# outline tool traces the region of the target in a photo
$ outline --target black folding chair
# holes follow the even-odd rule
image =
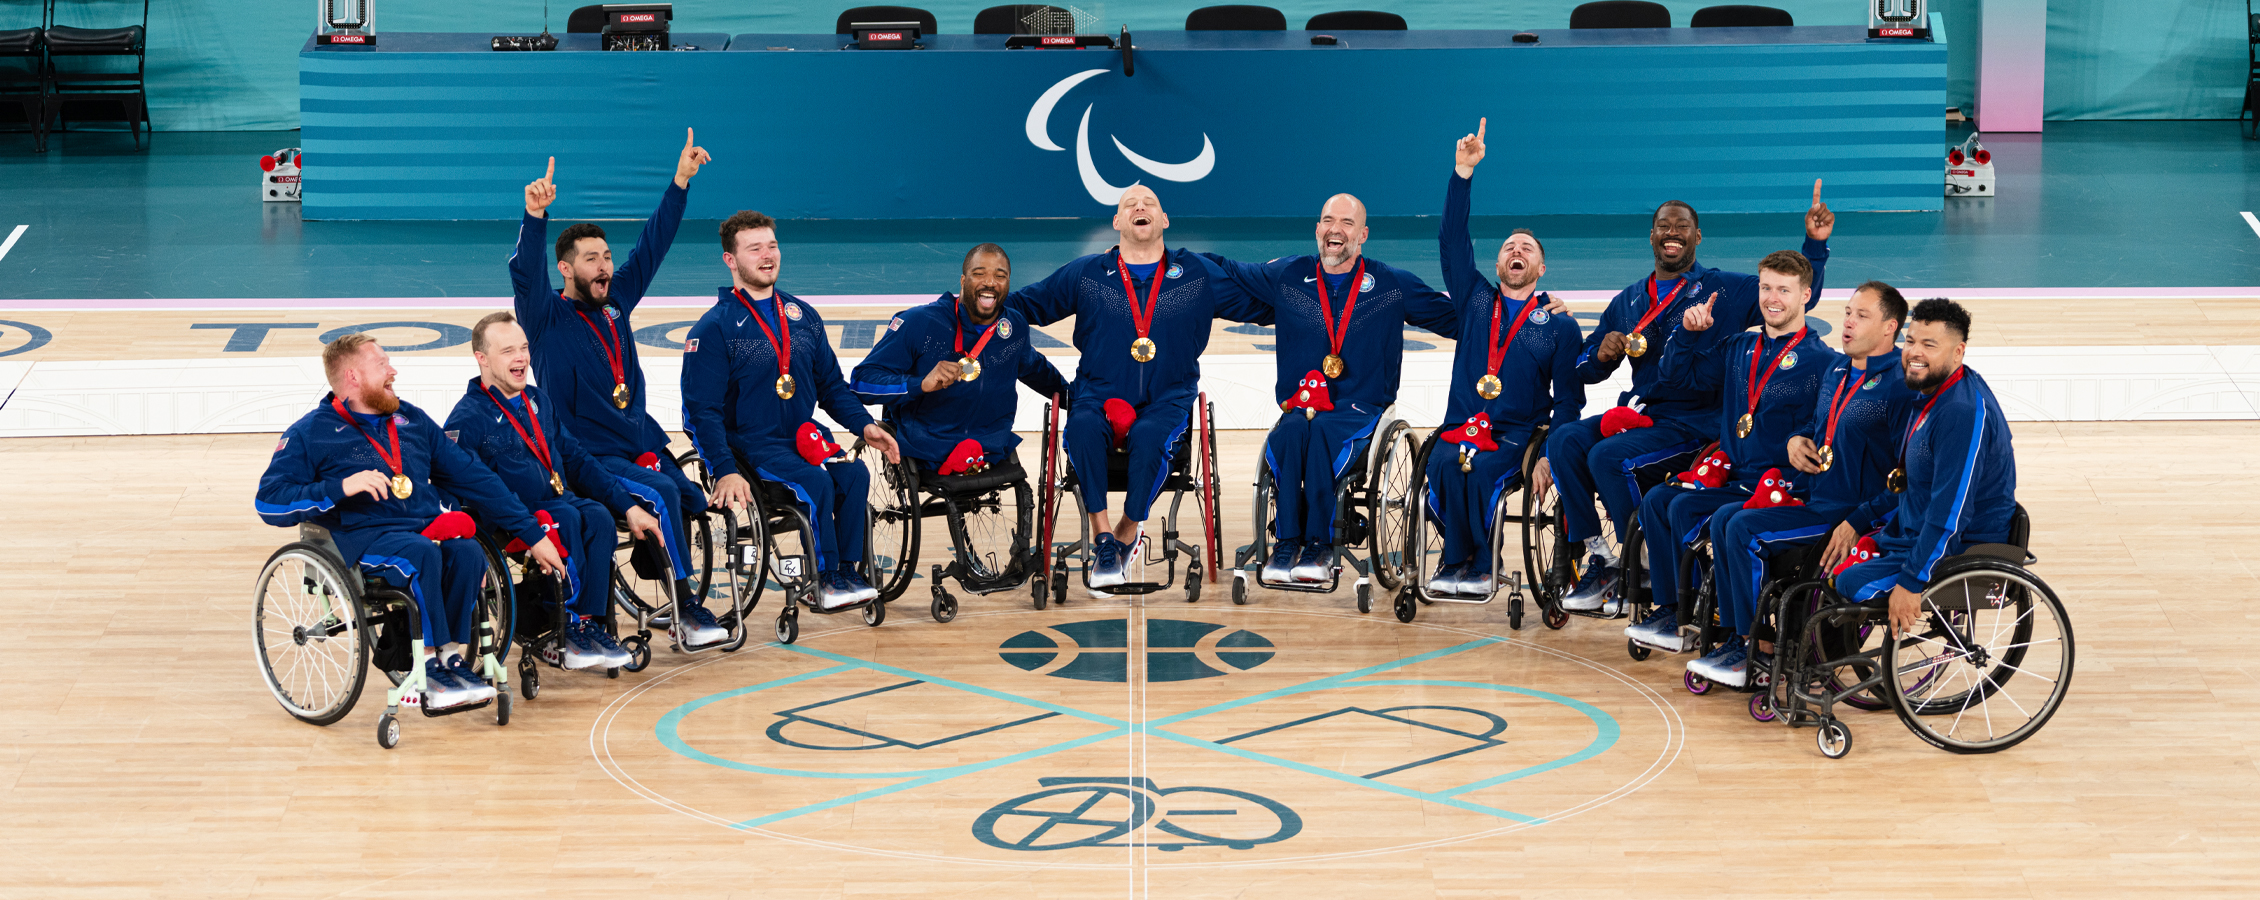
[[[1698,9],[1690,19],[1690,27],[1696,28],[1719,27],[1789,27],[1795,24],[1792,14],[1783,9],[1753,5],[1722,5]]]
[[[1671,28],[1670,11],[1660,4],[1643,0],[1596,0],[1577,6],[1572,12],[1569,28],[1576,29],[1645,28]]]
[[[853,8],[842,12],[837,18],[835,34],[847,35],[852,33],[851,26],[856,23],[901,22],[916,22],[921,25],[921,35],[932,35],[938,31],[937,21],[933,13],[922,9],[903,6],[866,6]]]
[[[1185,26],[1186,31],[1285,31],[1286,19],[1281,11],[1267,6],[1249,5],[1225,5],[1198,8],[1188,14]]]
[[[144,0],[139,24],[108,27],[84,27],[50,24],[45,30],[49,112],[63,131],[71,119],[128,122],[138,149],[141,145],[141,132],[149,123],[145,76],[149,0]],[[63,59],[130,58],[134,64],[132,72],[77,69],[64,71]],[[94,18],[93,9],[115,4],[55,0],[49,22],[60,22],[68,11],[79,13],[72,18]],[[99,110],[109,107],[121,109],[120,117],[112,119],[87,114],[87,110]]]
[[[1307,21],[1305,31],[1408,30],[1406,20],[1398,14],[1378,11],[1352,10],[1322,13],[1312,17]]]
[[[34,138],[35,152],[45,152],[48,99],[44,32],[49,23],[50,6],[47,0],[5,0],[0,7],[0,26],[16,26],[0,28],[0,104],[18,104]]]

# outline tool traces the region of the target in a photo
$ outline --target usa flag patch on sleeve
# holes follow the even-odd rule
[[[695,338],[687,338],[684,347],[684,353],[695,352],[698,350],[699,339]]]
[[[283,451],[287,446],[289,438],[285,435],[281,437],[276,446],[274,452],[278,453]]]
[[[445,436],[449,439],[451,443],[459,443],[459,436],[460,432],[457,430],[444,431]]]

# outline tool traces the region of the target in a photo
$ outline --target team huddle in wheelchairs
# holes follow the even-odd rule
[[[959,290],[893,316],[865,360],[844,373],[816,308],[779,287],[778,223],[754,211],[731,215],[718,234],[731,281],[684,338],[681,393],[691,450],[677,455],[650,413],[632,316],[675,237],[691,180],[710,157],[687,137],[672,185],[617,268],[600,227],[577,223],[558,235],[551,287],[547,221],[556,168],[530,184],[511,270],[516,308],[480,319],[470,341],[479,372],[443,423],[397,398],[385,349],[363,334],[333,340],[322,358],[331,393],[284,434],[256,494],[260,517],[303,533],[269,560],[257,585],[256,644],[268,685],[292,715],[325,726],[350,712],[372,663],[393,682],[378,740],[396,745],[402,705],[437,716],[511,704],[511,644],[520,694],[536,697],[542,666],[617,674],[649,665],[656,634],[682,654],[741,648],[762,593],[776,590],[775,639],[796,641],[799,615],[855,612],[875,627],[916,576],[925,518],[946,520],[950,560],[926,573],[931,618],[948,623],[959,609],[946,581],[975,596],[1027,587],[1035,609],[1081,597],[1200,591],[1227,576],[1235,604],[1252,589],[1331,593],[1349,569],[1360,613],[1381,597],[1405,623],[1425,604],[1506,602],[1510,627],[1521,629],[1527,602],[1550,629],[1577,617],[1624,620],[1630,655],[1688,654],[1682,681],[1697,694],[1722,686],[1749,692],[1753,718],[1816,727],[1822,752],[1841,757],[1852,737],[1833,707],[1889,708],[1934,746],[1965,752],[1997,751],[2038,731],[2062,700],[2072,669],[2072,634],[2061,603],[2031,572],[2008,425],[1984,378],[1963,365],[1970,314],[1947,299],[1909,305],[1891,285],[1869,281],[1852,294],[1833,350],[1804,321],[1821,292],[1835,220],[1815,185],[1801,249],[1767,254],[1753,276],[1703,267],[1696,210],[1668,201],[1651,218],[1654,270],[1615,296],[1588,333],[1563,303],[1536,288],[1547,262],[1539,236],[1518,228],[1499,245],[1490,279],[1478,267],[1469,226],[1472,178],[1485,153],[1484,125],[1457,141],[1439,234],[1443,290],[1365,254],[1366,208],[1346,193],[1322,204],[1314,254],[1250,263],[1164,245],[1168,217],[1150,188],[1124,190],[1113,220],[1120,243],[1015,290],[1007,251],[982,243],[964,255]],[[1254,476],[1254,541],[1223,557],[1214,408],[1200,388],[1200,359],[1216,319],[1274,328],[1279,415]],[[1408,325],[1456,342],[1441,427],[1427,433],[1395,415]],[[1047,400],[1032,475],[1013,429],[1021,384]],[[1073,383],[1036,349],[1035,329],[1073,318]],[[1605,412],[1586,416],[1586,390],[1630,364],[1630,387]],[[1190,494],[1200,537],[1179,515]]]

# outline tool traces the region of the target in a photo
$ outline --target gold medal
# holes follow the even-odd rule
[[[408,498],[413,492],[413,482],[404,474],[397,474],[391,479],[390,486],[395,498]]]
[[[1818,468],[1824,472],[1831,468],[1836,455],[1832,446],[1822,446],[1818,452]]]
[[[775,383],[775,392],[781,399],[790,399],[794,396],[796,389],[796,382],[790,374],[786,374],[779,377]]]
[[[1329,354],[1322,359],[1321,370],[1328,379],[1340,378],[1346,369],[1345,361],[1339,355]]]
[[[1736,421],[1735,432],[1737,438],[1747,438],[1754,428],[1754,419],[1751,414],[1745,413]]]
[[[1156,343],[1149,338],[1139,337],[1131,344],[1131,357],[1138,362],[1148,362],[1155,358],[1158,349]]]
[[[631,399],[631,392],[628,386],[623,383],[617,383],[612,393],[612,401],[616,408],[625,409]]]
[[[1907,486],[1906,477],[1902,469],[1896,468],[1887,475],[1887,488],[1893,493],[1904,493]]]
[[[1501,393],[1503,389],[1502,381],[1495,375],[1487,374],[1478,380],[1476,387],[1477,393],[1485,400],[1496,399]]]
[[[1644,355],[1648,347],[1648,340],[1643,333],[1636,332],[1629,337],[1627,352],[1631,357],[1640,357]]]
[[[555,494],[561,496],[564,492],[564,487],[560,476],[554,470],[550,474],[549,480]]]
[[[982,365],[978,360],[968,357],[960,360],[961,372],[959,377],[960,381],[970,382],[978,379],[982,372]]]

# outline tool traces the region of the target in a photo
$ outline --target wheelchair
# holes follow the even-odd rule
[[[1125,562],[1130,582],[1107,588],[1092,588],[1089,579],[1095,560],[1088,514],[1078,489],[1081,475],[1066,464],[1063,429],[1066,412],[1064,398],[1055,396],[1045,407],[1038,517],[1040,545],[1037,578],[1031,588],[1035,609],[1067,601],[1068,572],[1079,560],[1085,589],[1111,596],[1146,595],[1173,588],[1177,579],[1177,559],[1181,553],[1190,557],[1185,573],[1186,603],[1198,602],[1204,579],[1214,583],[1220,574],[1204,568],[1204,560],[1221,566],[1221,539],[1218,516],[1220,481],[1217,471],[1213,405],[1204,391],[1197,395],[1193,410],[1193,440],[1181,442],[1169,466],[1161,489],[1170,495],[1157,552],[1142,537]],[[1193,492],[1203,528],[1204,545],[1198,548],[1181,540],[1179,513],[1187,492]],[[1110,494],[1126,488],[1128,453],[1117,448],[1107,453],[1107,487]],[[1074,497],[1077,540],[1062,546],[1054,543],[1067,496]],[[1164,578],[1157,581],[1141,580],[1146,566],[1165,566]]]
[[[392,750],[400,742],[400,707],[416,707],[427,717],[455,715],[493,706],[497,726],[507,725],[513,708],[505,664],[514,608],[513,587],[491,542],[480,540],[487,568],[477,600],[475,666],[496,690],[495,698],[438,710],[423,706],[424,674],[420,610],[408,590],[395,587],[345,562],[328,529],[320,524],[300,524],[300,539],[277,549],[264,564],[254,586],[254,649],[264,681],[286,712],[302,721],[325,727],[343,719],[357,703],[372,663],[392,684],[376,728],[379,747]]]
[[[2020,503],[2013,515],[2007,543],[1976,545],[1938,563],[1922,595],[1918,631],[1893,635],[1886,625],[1888,595],[1866,604],[1842,598],[1825,577],[1798,582],[1782,591],[1791,609],[1805,596],[1815,599],[1814,610],[1789,632],[1765,696],[1785,726],[1815,726],[1818,749],[1828,758],[1841,759],[1852,749],[1852,731],[1833,709],[1839,701],[1864,709],[1887,703],[1910,732],[1935,748],[1963,754],[1999,752],[2022,742],[2043,728],[2066,697],[2076,658],[2073,630],[2064,607],[2052,590],[2028,569],[2038,561],[2028,550],[2030,520]]]
[[[947,475],[922,472],[916,460],[887,463],[883,452],[858,438],[852,450],[872,472],[869,505],[871,512],[872,584],[889,603],[904,594],[916,572],[922,540],[922,520],[938,516],[946,518],[953,562],[932,565],[930,615],[939,624],[953,621],[958,611],[958,601],[944,586],[945,579],[956,579],[961,589],[978,596],[1016,589],[1028,582],[1037,565],[1031,546],[1036,513],[1033,490],[1017,455],[981,472]],[[890,420],[880,424],[892,433],[897,428]],[[1040,590],[1034,606],[1045,606]]]
[[[1586,559],[1584,548],[1568,540],[1560,515],[1558,490],[1551,487],[1536,504],[1532,516],[1539,526],[1526,535],[1525,548],[1532,574],[1530,590],[1544,625],[1551,631],[1565,627],[1572,616],[1597,619],[1642,621],[1652,612],[1645,569],[1654,562],[1647,558],[1637,514],[1621,537],[1605,509],[1598,516],[1601,538],[1620,547],[1621,573],[1611,599],[1596,610],[1568,610],[1560,604],[1580,580]],[[1672,474],[1682,471],[1717,447],[1715,441],[1700,448],[1676,452],[1634,469],[1631,474],[1638,489],[1634,501],[1667,482]],[[1631,659],[1644,662],[1651,654],[1651,649],[1627,638],[1626,649]]]
[[[752,499],[743,516],[727,507],[709,506],[710,518],[720,522],[723,536],[718,549],[722,562],[712,585],[724,587],[733,604],[729,614],[719,618],[731,635],[724,642],[703,649],[733,651],[742,647],[746,636],[746,622],[764,591],[774,586],[784,598],[773,628],[778,643],[793,644],[799,635],[798,615],[803,607],[822,616],[859,610],[866,625],[876,627],[885,620],[887,595],[827,610],[821,606],[813,525],[788,486],[748,475]],[[684,467],[711,497],[717,478],[692,452]],[[873,561],[878,555],[868,532],[874,522],[867,504],[864,572],[878,572]]]
[[[1261,587],[1289,592],[1332,593],[1337,590],[1345,561],[1357,575],[1354,587],[1359,612],[1371,610],[1373,586],[1377,581],[1383,592],[1394,594],[1403,584],[1406,562],[1404,554],[1417,475],[1414,468],[1419,449],[1408,424],[1395,416],[1393,405],[1382,413],[1373,432],[1353,449],[1353,459],[1333,484],[1335,515],[1331,531],[1337,538],[1328,555],[1329,581],[1321,583],[1263,581],[1260,570],[1271,554],[1277,490],[1270,466],[1258,460],[1253,505],[1254,541],[1235,550],[1231,599],[1235,605],[1245,605],[1250,577]],[[1362,561],[1358,556],[1361,544],[1367,555]]]
[[[1411,460],[1410,519],[1405,536],[1401,586],[1393,599],[1393,612],[1400,623],[1413,622],[1419,606],[1443,603],[1482,605],[1492,602],[1503,589],[1507,593],[1510,630],[1521,630],[1525,612],[1525,571],[1541,571],[1540,566],[1552,564],[1540,548],[1554,547],[1561,527],[1556,510],[1528,489],[1538,461],[1543,458],[1548,427],[1541,423],[1526,443],[1516,479],[1502,491],[1492,510],[1487,544],[1492,562],[1493,590],[1483,595],[1431,594],[1427,584],[1441,562],[1443,550],[1442,526],[1434,521],[1427,497],[1426,471],[1431,457],[1440,448],[1443,427],[1431,432],[1419,445]],[[1526,570],[1513,570],[1506,543],[1508,525],[1519,526]],[[1398,439],[1410,444],[1413,437],[1408,433]],[[1359,612],[1369,611],[1361,602]]]

